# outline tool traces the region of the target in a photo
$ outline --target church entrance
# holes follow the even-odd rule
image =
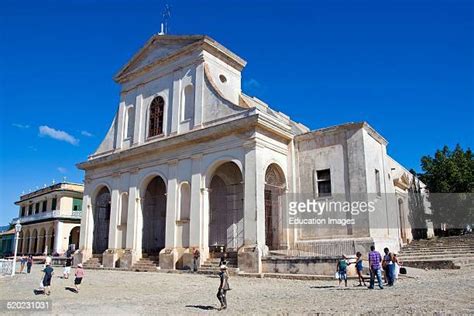
[[[165,183],[161,177],[157,176],[151,180],[147,187],[144,198],[142,213],[143,222],[142,237],[142,254],[158,254],[160,250],[165,247],[166,217],[166,205],[167,201],[166,196],[166,187]]]
[[[233,252],[243,245],[244,230],[243,219],[243,192],[242,175],[240,170],[236,164],[232,162],[227,162],[220,166],[214,173],[211,179],[209,198],[210,202],[209,225],[209,243],[210,251],[213,252],[224,250],[228,252]]]
[[[107,187],[103,187],[97,195],[93,211],[93,219],[94,223],[93,236],[93,243],[92,250],[93,254],[101,254],[108,249],[110,219],[111,205],[111,195]]]
[[[281,196],[285,191],[285,180],[283,172],[280,167],[275,164],[271,164],[266,170],[265,179],[264,201],[265,207],[265,242],[269,249],[272,250],[280,249],[284,241],[282,222]]]
[[[80,226],[75,226],[71,231],[69,235],[68,246],[74,245],[74,249],[73,250],[79,249],[79,244],[80,230]]]

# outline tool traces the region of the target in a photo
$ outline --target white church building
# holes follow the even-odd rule
[[[193,249],[200,249],[202,262],[222,249],[235,254],[240,271],[261,272],[265,257],[279,252],[289,255],[294,249],[328,255],[366,251],[373,243],[378,248],[388,246],[396,250],[412,238],[409,216],[408,190],[413,179],[409,172],[387,155],[387,141],[366,123],[351,123],[312,131],[256,98],[245,95],[241,88],[241,72],[246,64],[244,60],[208,36],[154,35],[113,78],[121,85],[120,101],[111,126],[100,146],[86,161],[78,164],[79,169],[85,170],[85,182],[79,251],[77,255],[82,262],[97,257],[105,267],[132,268],[143,256],[158,256],[161,269],[185,268],[191,266]],[[369,214],[364,222],[352,227],[301,229],[285,225],[282,197],[288,193],[312,193],[316,197],[330,197],[336,194],[378,194],[377,212]]]

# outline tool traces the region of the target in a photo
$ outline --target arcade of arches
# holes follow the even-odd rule
[[[25,225],[24,224],[19,235],[18,254],[22,255],[26,255],[30,254],[34,255],[53,254],[57,253],[62,254],[68,249],[79,249],[80,227],[78,223],[70,223],[57,220]],[[59,232],[59,238],[57,232]]]

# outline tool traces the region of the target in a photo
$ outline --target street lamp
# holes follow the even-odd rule
[[[15,243],[14,256],[12,270],[11,276],[14,276],[15,274],[16,267],[16,263],[18,244],[19,234],[21,230],[22,226],[20,223],[20,222],[19,218],[16,222],[15,229]]]

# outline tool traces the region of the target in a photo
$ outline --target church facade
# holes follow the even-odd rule
[[[103,266],[130,268],[144,256],[159,256],[159,266],[164,269],[186,268],[191,266],[193,249],[200,249],[202,262],[221,249],[235,253],[240,271],[262,272],[262,258],[279,251],[288,255],[295,249],[316,254],[331,254],[332,249],[352,253],[357,250],[365,250],[373,243],[378,247],[388,246],[397,249],[412,238],[409,215],[408,190],[414,179],[407,170],[387,155],[387,141],[366,123],[351,123],[313,131],[275,110],[259,99],[245,95],[241,89],[241,72],[246,64],[244,60],[208,36],[154,35],[113,78],[121,85],[120,102],[111,126],[100,146],[86,161],[78,164],[79,168],[86,171],[80,239],[79,260],[85,261],[93,257],[101,258]],[[302,192],[325,198],[339,193],[349,198],[354,194],[380,194],[376,211],[357,227],[307,228],[290,227],[284,223],[284,197]]]

